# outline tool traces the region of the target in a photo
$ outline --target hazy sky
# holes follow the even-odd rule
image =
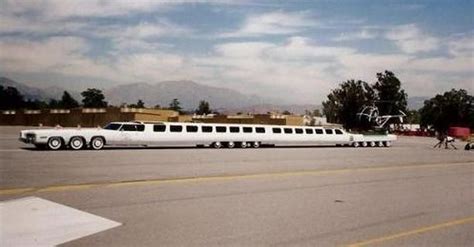
[[[60,83],[65,88],[79,88],[86,82],[102,86],[138,82],[153,83],[166,80],[192,80],[203,84],[229,88],[248,93],[279,98],[286,102],[319,104],[331,90],[344,80],[357,78],[373,83],[377,71],[391,70],[400,78],[409,96],[430,96],[454,88],[464,88],[474,93],[474,1],[374,1],[351,0],[341,1],[169,1],[87,0],[75,1],[53,0],[0,0],[0,75],[33,84]]]

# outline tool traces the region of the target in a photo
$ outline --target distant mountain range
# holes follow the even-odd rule
[[[234,90],[207,86],[190,81],[166,81],[155,84],[139,83],[121,85],[114,87],[105,91],[105,95],[109,102],[116,105],[123,103],[135,103],[140,99],[144,101],[147,106],[152,106],[159,105],[165,108],[175,98],[179,99],[181,106],[185,109],[191,109],[199,104],[199,100],[205,100],[209,102],[211,106],[219,108],[226,108],[241,107],[264,103],[265,100],[257,96],[248,96]]]
[[[277,100],[267,99],[253,95],[246,95],[234,90],[203,85],[192,81],[165,81],[154,84],[138,83],[120,85],[104,90],[104,94],[107,101],[111,104],[116,105],[136,103],[140,99],[145,102],[146,106],[151,107],[158,105],[165,108],[175,98],[179,99],[183,109],[193,111],[198,105],[200,100],[207,100],[210,104],[211,108],[220,112],[233,113],[241,112],[246,113],[282,112],[286,110],[296,114],[302,114],[307,110],[321,109],[320,105],[304,104],[306,105],[288,104],[278,104]],[[12,86],[16,88],[28,99],[41,99],[39,100],[59,99],[66,89],[58,87],[39,88],[25,85],[5,77],[0,77],[0,85],[7,86]],[[73,97],[80,101],[82,97],[79,92],[71,90],[67,90]]]

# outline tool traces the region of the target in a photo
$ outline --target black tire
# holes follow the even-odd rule
[[[227,148],[231,149],[235,147],[235,143],[233,142],[228,142],[226,145]]]
[[[63,140],[59,137],[50,137],[47,142],[47,145],[48,149],[53,150],[58,150],[62,148],[63,144]]]
[[[85,144],[84,138],[80,136],[75,136],[71,138],[69,142],[69,147],[74,150],[79,150],[83,148],[84,148]]]
[[[219,149],[223,146],[222,145],[221,142],[214,142],[214,144],[213,142],[211,146],[214,148]]]
[[[105,141],[103,137],[94,137],[91,139],[90,146],[93,150],[99,150],[103,148],[105,144]]]
[[[470,143],[466,144],[464,149],[466,150],[470,150],[471,148],[470,144],[468,144]]]

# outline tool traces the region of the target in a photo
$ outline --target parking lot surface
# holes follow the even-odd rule
[[[32,195],[118,222],[120,226],[64,243],[65,246],[236,246],[336,246],[346,245],[361,246],[370,245],[393,246],[472,246],[474,239],[474,152],[462,150],[463,143],[455,143],[459,150],[433,149],[436,139],[423,137],[402,137],[389,148],[294,147],[247,149],[163,148],[115,147],[99,151],[83,150],[39,151],[17,140],[20,127],[0,127],[0,200],[7,202]]]

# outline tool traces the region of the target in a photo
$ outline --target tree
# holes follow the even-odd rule
[[[292,113],[287,110],[285,110],[281,113],[284,115],[291,115]]]
[[[424,106],[420,109],[421,121],[421,125],[425,127],[432,126],[439,132],[446,132],[450,126],[457,126],[474,128],[474,96],[468,94],[466,90],[461,89],[457,90],[453,89],[451,91],[447,91],[442,95],[439,94],[432,98],[424,102]]]
[[[377,81],[373,86],[374,91],[375,89],[377,100],[377,106],[381,115],[395,115],[399,114],[399,111],[407,112],[407,95],[403,89],[401,89],[401,83],[394,73],[390,71],[386,71],[383,73],[376,73]]]
[[[60,102],[59,103],[60,108],[68,109],[75,108],[79,107],[79,103],[66,91],[64,91],[63,95]]]
[[[55,99],[50,99],[48,105],[48,107],[54,109],[61,108],[60,101],[59,101]]]
[[[203,100],[202,99],[199,103],[198,109],[196,109],[196,114],[201,115],[207,114],[211,113],[211,110],[208,102]]]
[[[25,103],[25,108],[35,110],[39,110],[43,109],[48,108],[48,104],[45,102],[37,99],[33,100],[28,99]]]
[[[411,110],[406,113],[406,122],[412,124],[419,124],[420,122],[420,112],[417,110]]]
[[[129,104],[128,107],[135,108],[145,108],[145,103],[140,99],[139,99],[136,104]]]
[[[363,127],[361,123],[358,121],[357,114],[364,106],[372,104],[375,98],[375,93],[368,83],[360,80],[357,81],[353,80],[348,80],[348,81],[341,83],[338,88],[333,90],[328,96],[328,100],[323,103],[323,112],[329,122],[336,123],[341,123],[346,128]]]
[[[174,110],[180,112],[181,112],[182,108],[181,108],[179,100],[176,98],[175,98],[170,102],[169,107],[170,110]]]
[[[24,107],[25,106],[25,102],[24,97],[15,87],[8,87],[4,88],[4,87],[0,85],[0,109],[4,110],[15,109],[19,109]]]
[[[81,94],[83,98],[82,102],[83,102],[84,107],[93,108],[100,108],[107,107],[107,105],[108,105],[106,101],[104,101],[105,97],[102,92],[101,90],[93,88],[88,88],[87,90],[82,92]]]
[[[136,104],[138,108],[145,108],[145,104],[140,98],[137,102],[137,104]]]

